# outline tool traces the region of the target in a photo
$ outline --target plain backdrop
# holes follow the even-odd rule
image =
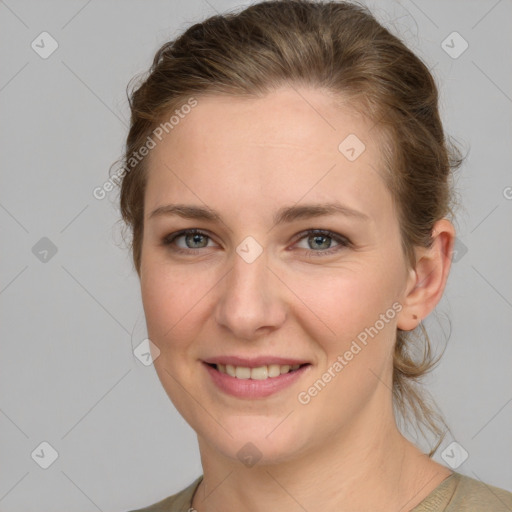
[[[125,89],[131,77],[148,69],[157,48],[192,24],[211,15],[247,5],[231,0],[114,0],[46,1],[8,0],[0,3],[0,131],[1,169],[0,206],[1,245],[0,302],[1,307],[0,408],[0,512],[119,511],[145,506],[180,490],[202,473],[194,432],[179,415],[161,387],[153,367],[141,364],[132,351],[146,336],[138,281],[128,250],[122,245],[116,191],[99,201],[91,193],[108,179],[108,168],[121,155],[129,117]],[[444,464],[441,453],[455,440],[458,458],[468,457],[456,470],[512,492],[512,343],[511,174],[512,66],[511,0],[407,0],[369,2],[377,16],[427,62],[439,83],[443,118],[447,132],[457,140],[468,156],[456,179],[462,207],[457,214],[458,251],[443,301],[427,320],[436,344],[450,339],[439,367],[425,380],[452,430],[434,458]],[[46,470],[40,466],[53,452],[59,455]]]

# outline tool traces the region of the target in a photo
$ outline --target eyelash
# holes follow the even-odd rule
[[[296,243],[307,237],[312,235],[325,236],[334,240],[340,245],[336,246],[323,251],[306,250],[306,256],[311,257],[324,256],[333,254],[344,248],[350,247],[352,244],[347,238],[328,230],[316,229],[312,229],[303,232],[298,236],[294,243]],[[162,241],[163,245],[170,248],[175,253],[190,255],[196,252],[202,248],[194,249],[183,249],[172,245],[175,240],[182,236],[198,234],[211,239],[211,237],[206,233],[197,229],[186,229],[166,236]]]

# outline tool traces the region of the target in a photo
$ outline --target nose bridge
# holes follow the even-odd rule
[[[218,323],[229,329],[234,337],[248,339],[255,337],[260,331],[262,327],[274,328],[280,325],[285,318],[284,306],[279,299],[275,283],[267,266],[268,260],[265,249],[255,258],[254,248],[249,240],[249,245],[240,244],[233,256],[232,270],[227,274],[217,306],[215,315]]]

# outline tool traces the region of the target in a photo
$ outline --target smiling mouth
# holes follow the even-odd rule
[[[241,380],[263,380],[275,378],[285,374],[292,373],[303,367],[311,365],[309,363],[290,365],[285,365],[273,364],[250,368],[249,367],[209,363],[205,363],[211,367],[222,373]]]

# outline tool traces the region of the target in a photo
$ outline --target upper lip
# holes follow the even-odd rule
[[[289,365],[291,366],[299,364],[300,365],[310,363],[307,361],[285,357],[271,356],[262,356],[251,358],[245,358],[237,356],[219,356],[217,357],[212,357],[204,360],[205,363],[210,364],[218,364],[238,366],[253,368],[263,366],[274,364],[283,365]]]

